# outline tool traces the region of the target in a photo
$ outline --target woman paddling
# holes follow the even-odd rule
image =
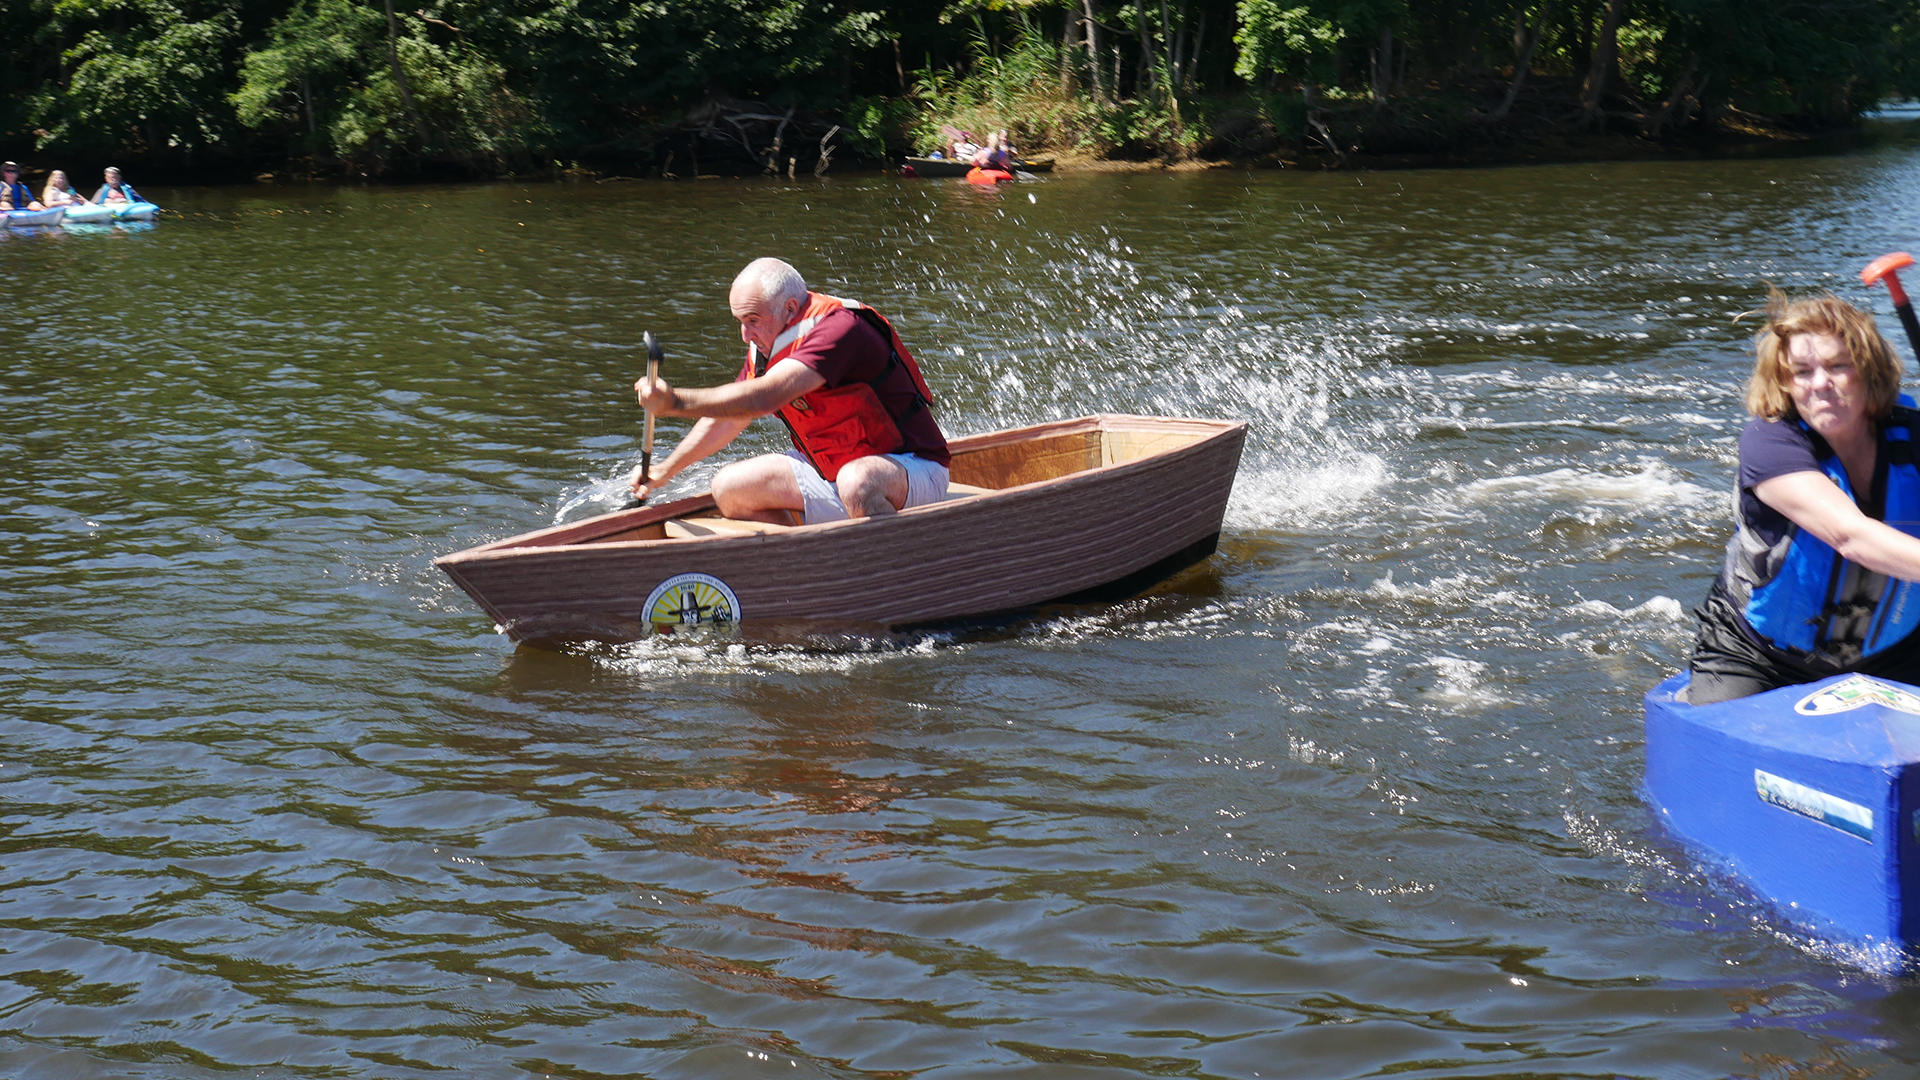
[[[1740,438],[1734,531],[1720,575],[1697,613],[1701,623],[1691,661],[1690,699],[1695,705],[1723,701],[1852,670],[1920,683],[1920,528],[1920,473],[1914,442],[1920,414],[1900,403],[1900,364],[1868,314],[1831,296],[1793,301],[1773,289],[1756,342],[1756,360],[1744,400],[1752,417]]]

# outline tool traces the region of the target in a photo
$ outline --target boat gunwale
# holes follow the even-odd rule
[[[1247,427],[1247,421],[1102,413],[964,436],[951,441],[948,447],[954,454],[1086,432],[1174,433],[1167,429],[1200,428],[1204,432],[1190,443],[1137,457],[1017,485],[911,507],[882,519],[854,518],[781,528],[777,531],[636,540],[594,542],[594,536],[618,533],[663,523],[715,504],[710,491],[669,503],[614,512],[571,523],[552,526],[436,557],[432,563],[444,569],[467,563],[538,557],[562,552],[646,550],[717,542],[740,544],[752,541],[776,541],[793,536],[818,536],[835,529],[880,526],[893,519],[968,508],[1001,496],[1017,496],[1078,481],[1102,480],[1195,450]],[[559,535],[581,530],[577,538],[564,540]],[[624,514],[634,515],[632,519],[606,520]]]

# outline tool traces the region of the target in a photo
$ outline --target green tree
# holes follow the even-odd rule
[[[29,114],[45,131],[40,145],[73,145],[110,150],[133,148],[154,152],[187,151],[221,142],[231,136],[230,112],[223,104],[230,72],[226,61],[239,29],[238,15],[226,8],[197,11],[173,0],[56,0],[44,35],[48,37],[78,35],[78,42],[62,52],[62,66],[70,71],[64,85],[46,85],[35,95]]]

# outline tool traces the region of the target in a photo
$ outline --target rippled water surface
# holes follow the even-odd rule
[[[1871,300],[1852,277],[1871,256],[1920,242],[1920,144],[1893,129],[1873,147],[1836,157],[1333,175],[1287,172],[1061,176],[995,190],[893,177],[353,190],[168,190],[155,227],[0,233],[10,296],[0,486],[6,638],[0,673],[0,1073],[25,1077],[1654,1077],[1915,1075],[1920,983],[1805,935],[1673,846],[1641,803],[1641,692],[1680,664],[1725,534],[1747,328],[1730,322],[1775,283]],[[821,288],[878,305],[923,354],[950,435],[1103,410],[1247,418],[1253,427],[1218,556],[1140,600],[1050,613],[1002,632],[795,650],[711,641],[547,651],[513,647],[429,564],[432,556],[606,508],[637,457],[636,342],[650,328],[668,345],[668,377],[712,384],[739,364],[724,288],[741,263],[782,254]],[[778,445],[777,425],[758,425],[746,450]]]

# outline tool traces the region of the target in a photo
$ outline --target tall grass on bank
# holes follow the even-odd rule
[[[1160,94],[1141,100],[1108,98],[1081,87],[1074,56],[1064,56],[1060,45],[1022,13],[1013,43],[997,50],[982,29],[970,36],[971,65],[964,74],[924,69],[917,73],[913,95],[914,111],[906,126],[908,139],[920,153],[947,146],[949,128],[969,132],[983,140],[989,131],[1006,129],[1016,146],[1029,149],[1071,150],[1094,156],[1145,156],[1184,157],[1208,140],[1204,123],[1194,116],[1181,117]]]

